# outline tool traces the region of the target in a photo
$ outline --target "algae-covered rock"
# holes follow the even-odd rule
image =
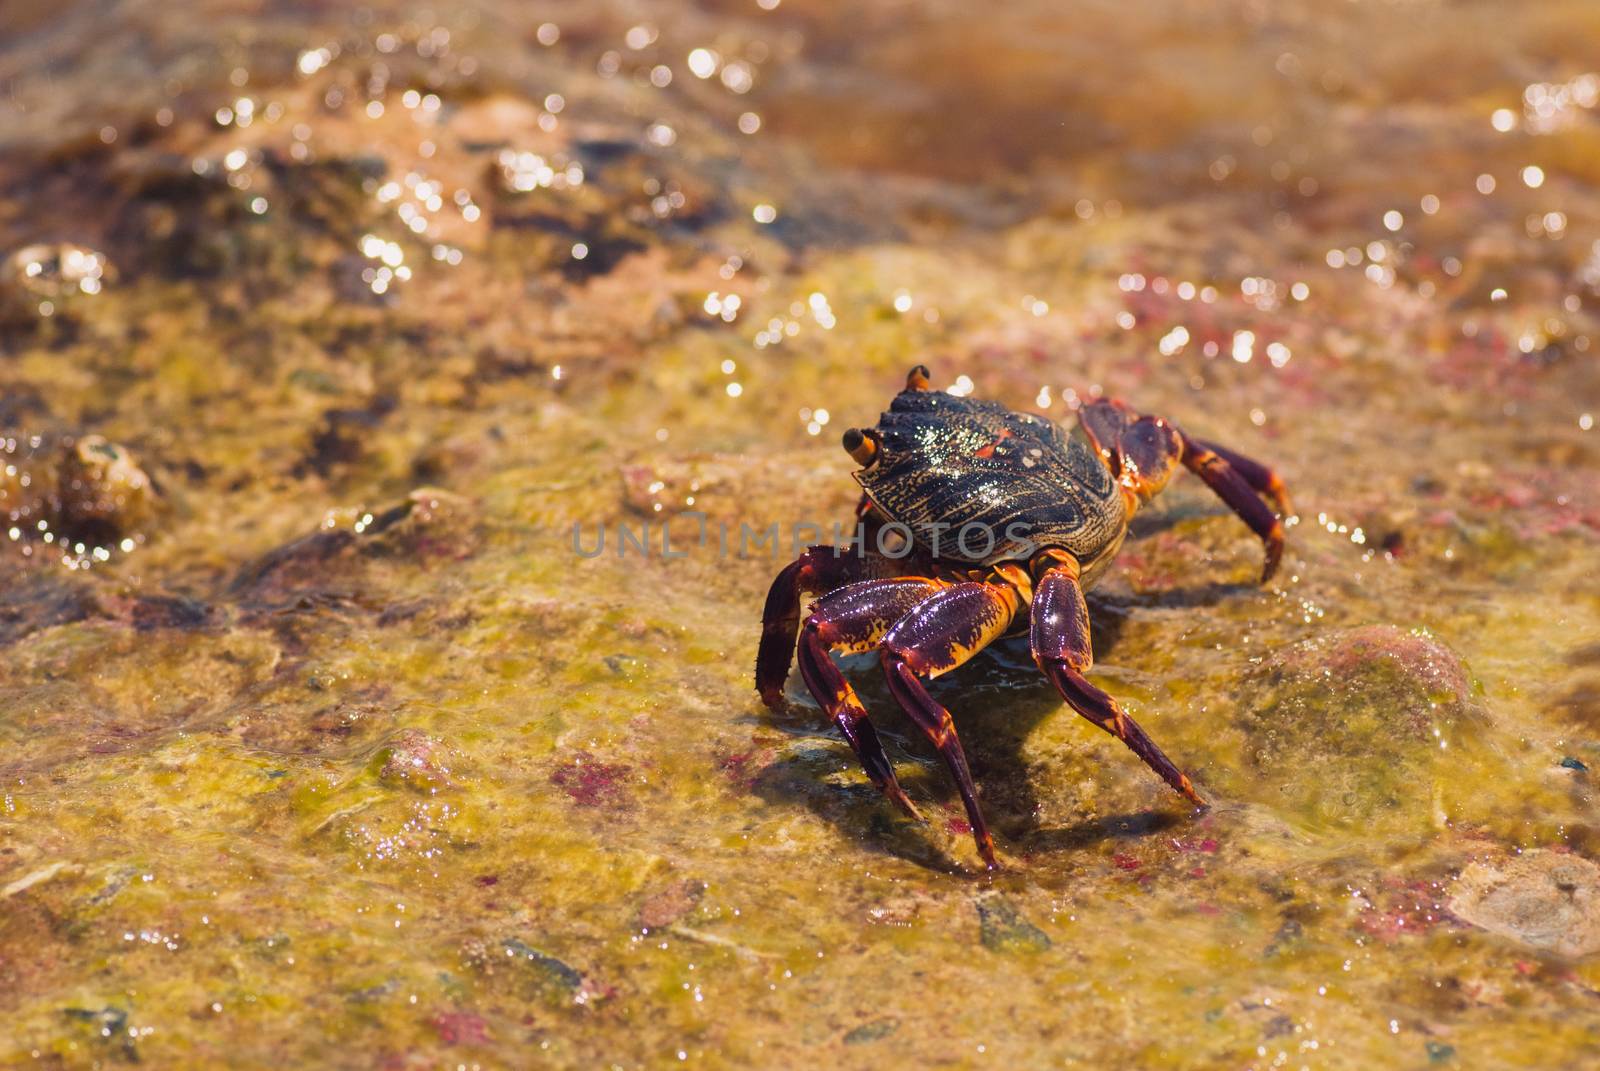
[[[113,273],[108,260],[103,253],[70,243],[51,242],[34,244],[18,249],[0,264],[0,325],[24,325],[55,314],[69,303],[99,294]]]
[[[264,290],[292,287],[335,271],[339,256],[376,222],[378,211],[370,192],[388,169],[383,159],[360,153],[299,160],[271,145],[247,150],[235,146],[212,157],[160,152],[129,153],[119,158],[112,178],[122,205],[109,235],[118,259],[132,275],[177,278],[198,276],[248,282]],[[348,297],[370,299],[374,292],[368,287],[355,289]]]
[[[54,482],[49,450],[42,438],[23,434],[0,436],[0,525],[32,534],[41,520],[48,526],[55,512],[52,497]]]
[[[76,440],[63,456],[59,475],[60,523],[71,538],[93,537],[114,538],[139,530],[148,524],[154,505],[154,493],[149,478],[128,450],[97,435],[89,435]]]
[[[418,488],[397,504],[373,511],[347,510],[329,512],[317,529],[269,551],[237,572],[228,591],[250,605],[323,598],[347,590],[361,577],[365,564],[378,559],[395,560],[403,564],[424,564],[437,560],[458,561],[475,552],[480,538],[477,508],[471,501],[435,488]]]
[[[1408,825],[1431,822],[1434,785],[1431,773],[1437,764],[1454,760],[1449,747],[1462,736],[1460,730],[1478,715],[1473,682],[1464,664],[1448,647],[1428,635],[1379,624],[1339,631],[1283,649],[1269,658],[1247,683],[1241,702],[1242,724],[1247,737],[1245,758],[1256,775],[1243,789],[1286,811],[1319,824],[1366,828],[1382,820]]]
[[[636,921],[642,929],[651,930],[668,926],[687,915],[697,907],[706,892],[706,885],[703,881],[687,880],[672,883],[652,893],[641,905]]]
[[[69,544],[109,545],[123,538],[144,534],[153,524],[157,498],[150,478],[127,448],[94,434],[78,437],[17,434],[0,436],[0,528],[17,530],[16,539],[60,538]]]
[[[90,1045],[102,1050],[116,1063],[139,1063],[140,1059],[135,1040],[136,1034],[128,1028],[129,1013],[126,1009],[113,1005],[100,1008],[69,1007],[61,1009],[63,1017],[72,1027],[76,1035],[87,1039]]]
[[[479,544],[479,514],[476,504],[461,496],[434,487],[424,487],[411,491],[405,502],[365,525],[369,538],[364,547],[365,553],[375,557],[391,556],[424,563],[433,560],[457,561],[472,556]]]
[[[407,787],[422,794],[433,794],[451,785],[450,751],[441,741],[415,728],[406,728],[380,750],[375,761],[379,779],[384,783]]]
[[[898,1022],[888,1019],[875,1019],[855,1027],[845,1033],[842,1039],[845,1045],[858,1045],[879,1041],[893,1034],[898,1028]]]
[[[37,574],[23,577],[6,576],[0,587],[0,648],[8,645],[35,632],[61,625],[83,620],[95,614],[97,609],[95,593],[78,577],[64,578],[56,574]]]
[[[1048,935],[1027,919],[1013,903],[996,893],[977,899],[975,905],[979,919],[980,939],[985,948],[999,953],[1036,953],[1049,949],[1052,943]]]
[[[515,936],[510,936],[495,942],[471,942],[464,950],[466,960],[483,976],[502,979],[520,999],[544,1003],[553,1007],[591,1004],[612,996],[611,990],[594,982],[577,968]]]
[[[1448,907],[1460,920],[1541,951],[1576,957],[1600,951],[1600,866],[1585,858],[1563,852],[1535,850],[1502,860],[1476,862],[1467,867],[1456,881]]]

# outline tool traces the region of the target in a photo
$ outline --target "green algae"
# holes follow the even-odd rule
[[[1562,863],[1595,857],[1596,534],[1592,245],[1600,218],[1590,112],[1548,135],[1528,131],[1524,84],[1577,78],[1599,26],[1581,3],[1529,12],[1154,3],[1063,15],[1029,4],[960,19],[787,0],[775,11],[473,7],[440,55],[421,13],[216,12],[201,52],[185,17],[151,15],[148,53],[92,56],[45,80],[22,44],[0,45],[10,91],[0,129],[3,249],[67,240],[106,252],[113,269],[100,293],[60,293],[49,318],[4,280],[0,433],[98,435],[131,451],[151,477],[159,509],[130,518],[136,547],[73,570],[36,537],[0,541],[0,1063],[9,1066],[796,1066],[822,1056],[846,1066],[1565,1066],[1600,1053],[1592,950],[1550,936],[1593,925],[1587,889]],[[797,683],[788,713],[768,714],[749,682],[761,597],[786,548],[739,549],[739,526],[845,521],[857,494],[836,433],[873,418],[915,360],[986,395],[1070,421],[1069,400],[1098,387],[1282,467],[1300,508],[1280,581],[1258,589],[1259,546],[1192,481],[1180,480],[1144,515],[1093,603],[1096,673],[1215,803],[1193,815],[1112,740],[1067,713],[1014,640],[932,687],[954,712],[1007,868],[982,876],[952,787],[864,659],[846,663],[927,826],[888,809]],[[573,553],[571,526],[653,528],[689,510],[735,533],[727,553],[678,516],[686,557]],[[577,189],[507,190],[501,148],[582,163]],[[379,191],[411,174],[441,184],[442,207],[416,236]],[[758,72],[749,96],[688,74],[680,57],[707,43]],[[608,50],[676,70],[670,90],[596,72]],[[215,118],[244,95],[263,111],[248,129]],[[412,277],[372,289],[392,242]],[[338,40],[342,54],[308,77],[297,57]],[[641,21],[659,33],[654,53],[621,50]],[[42,31],[70,50],[85,11]],[[440,95],[438,116],[402,104],[406,88]],[[707,312],[710,294],[741,297],[733,319]],[[380,62],[384,114],[363,109]],[[1503,106],[1520,117],[1509,137],[1488,121]]]
[[[994,952],[1044,952],[1053,944],[1047,934],[1025,918],[1012,903],[999,896],[989,896],[976,901],[975,905],[980,922],[980,938],[984,947]]]

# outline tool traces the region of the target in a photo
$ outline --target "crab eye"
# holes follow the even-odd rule
[[[842,442],[844,448],[858,464],[869,468],[877,459],[880,447],[875,434],[856,428],[849,428],[843,433]]]

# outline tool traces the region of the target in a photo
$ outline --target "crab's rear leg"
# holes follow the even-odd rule
[[[871,578],[879,573],[880,560],[863,556],[859,549],[817,545],[809,548],[781,571],[770,585],[763,612],[763,627],[755,668],[755,685],[765,705],[774,712],[781,712],[783,687],[793,660],[800,619],[801,604],[806,595],[826,593],[852,582]]]
[[[1036,665],[1054,683],[1068,704],[1083,717],[1121,740],[1170,786],[1198,806],[1206,806],[1189,779],[1112,697],[1089,682],[1083,675],[1093,662],[1087,606],[1078,579],[1078,563],[1062,554],[1036,585],[1031,607],[1030,646]]]
[[[1200,441],[1181,435],[1182,451],[1181,460],[1185,467],[1200,477],[1263,541],[1266,553],[1261,582],[1266,583],[1275,573],[1282,555],[1285,537],[1283,520],[1273,513],[1257,494],[1257,488],[1223,455]],[[1251,462],[1252,467],[1270,475],[1270,470]]]
[[[1017,612],[1021,597],[1007,584],[968,582],[949,587],[918,605],[891,628],[881,643],[882,661],[890,691],[905,712],[934,745],[947,766],[963,800],[976,845],[988,868],[998,866],[992,838],[979,806],[970,770],[949,712],[929,695],[920,678],[930,679],[960,666],[1004,632]]]
[[[853,689],[830,659],[831,651],[860,652],[873,649],[895,621],[946,585],[941,581],[909,577],[852,583],[820,599],[802,627],[798,644],[798,667],[812,695],[834,721],[854,751],[872,782],[907,814],[920,819],[921,815],[903,792],[866,711]]]

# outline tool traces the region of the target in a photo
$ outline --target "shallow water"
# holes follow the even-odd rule
[[[1600,873],[1592,771],[1600,762],[1596,309],[1600,296],[1600,11],[1591,4],[1282,3],[962,4],[485,4],[459,9],[80,2],[0,11],[0,254],[0,386],[8,509],[29,511],[0,549],[0,1062],[7,1066],[746,1066],[1559,1067],[1600,1057]],[[983,875],[951,784],[862,658],[846,662],[927,825],[902,820],[877,794],[794,678],[789,715],[769,715],[750,688],[760,602],[788,547],[740,546],[740,526],[847,523],[856,495],[839,430],[871,423],[917,360],[947,386],[1069,421],[1082,398],[1111,393],[1280,467],[1300,511],[1279,578],[1258,588],[1259,544],[1196,480],[1181,478],[1147,511],[1092,601],[1098,683],[1119,697],[1215,804],[1195,815],[1114,741],[1064,709],[1014,640],[934,685],[954,712],[1006,867]],[[616,554],[615,533],[650,523],[650,554]],[[116,492],[86,505],[72,479]]]

